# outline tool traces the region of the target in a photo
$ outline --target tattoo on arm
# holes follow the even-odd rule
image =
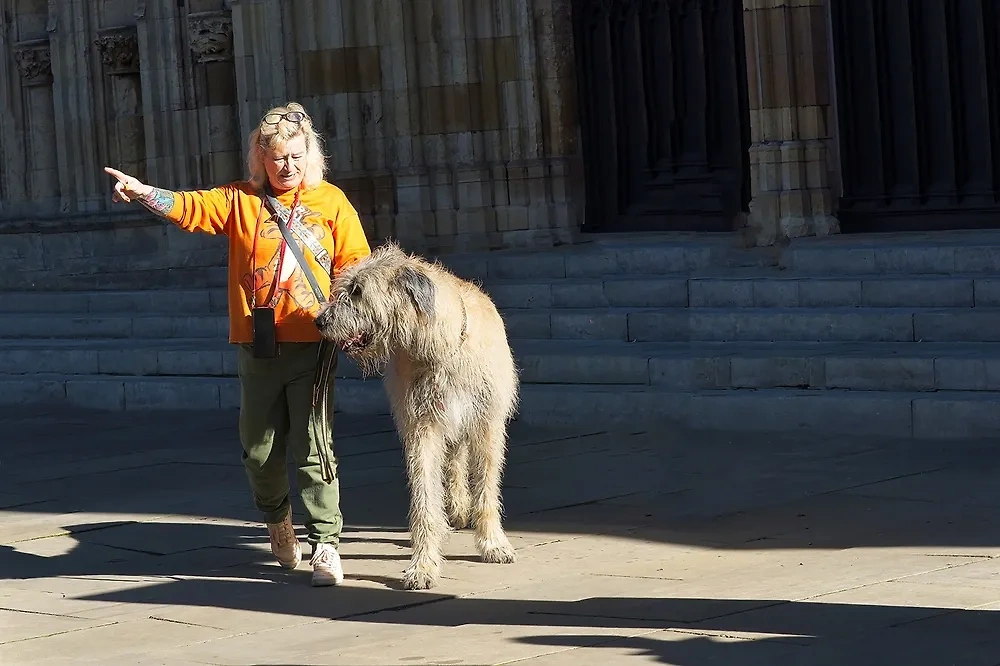
[[[169,190],[154,187],[151,192],[138,200],[148,209],[155,214],[162,216],[166,216],[172,209],[174,205],[174,193]]]

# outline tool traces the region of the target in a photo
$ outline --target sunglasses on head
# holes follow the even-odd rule
[[[283,119],[293,123],[301,123],[306,117],[305,113],[297,111],[290,111],[285,113],[271,113],[264,116],[263,122],[272,125],[276,125]]]

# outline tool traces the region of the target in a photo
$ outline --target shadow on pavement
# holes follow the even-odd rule
[[[308,584],[274,585],[278,578],[264,575],[260,581],[189,580],[81,597],[90,601],[160,605],[204,606],[281,614],[312,619],[334,619],[426,627],[477,625],[544,628],[543,633],[510,638],[515,641],[557,649],[586,648],[605,650],[612,656],[648,656],[676,666],[779,664],[980,664],[991,666],[1000,662],[1000,613],[921,606],[872,605],[756,599],[595,597],[572,601],[551,601],[485,598],[459,598],[447,595],[345,587],[328,593],[302,588]],[[625,629],[636,634],[626,638],[587,633],[602,629]],[[552,634],[559,628],[579,628],[580,634]],[[156,609],[157,616],[171,619],[169,610]],[[802,648],[821,647],[821,652]]]
[[[898,547],[1000,547],[1000,453],[994,442],[893,440],[792,434],[642,433],[547,431],[513,425],[503,492],[507,525],[511,530],[573,534],[616,533],[639,540],[728,549]],[[135,520],[166,514],[257,521],[239,458],[234,413],[118,415],[75,413],[56,418],[6,415],[8,437],[0,457],[0,512],[10,515],[91,513],[128,515]],[[407,492],[401,451],[391,424],[385,418],[341,419],[335,423],[343,508],[346,524],[401,530],[400,541],[406,541]]]
[[[120,417],[88,415],[18,420],[0,460],[0,510],[5,516],[57,518],[50,534],[76,542],[59,554],[34,554],[30,541],[8,538],[0,548],[0,579],[131,577],[150,579],[129,589],[73,595],[76,599],[116,603],[243,610],[311,618],[447,627],[467,624],[636,629],[634,637],[541,634],[513,639],[558,650],[581,647],[655,657],[664,663],[685,665],[795,663],[803,646],[824,638],[833,663],[951,663],[940,646],[983,651],[983,665],[1000,664],[1000,614],[925,606],[678,597],[595,596],[574,602],[454,596],[398,591],[398,575],[358,574],[350,560],[398,561],[400,573],[410,553],[406,528],[407,493],[396,436],[383,418],[337,425],[347,543],[362,541],[398,549],[397,553],[344,555],[348,577],[376,585],[312,591],[304,572],[284,572],[274,566],[239,463],[232,413],[185,421],[178,415],[153,415],[129,422]],[[681,544],[721,550],[832,549],[861,547],[984,548],[1000,547],[999,451],[992,442],[947,442],[696,433],[558,433],[514,426],[505,483],[508,530],[563,535],[610,533],[639,542]],[[479,563],[473,552],[448,559]],[[775,663],[774,650],[787,650],[787,658]],[[368,539],[359,532],[397,533]],[[491,577],[492,566],[483,564],[482,577]],[[73,521],[82,512],[89,522]]]

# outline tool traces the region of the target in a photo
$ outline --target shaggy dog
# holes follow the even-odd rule
[[[387,363],[384,385],[404,451],[410,491],[409,519],[413,552],[402,582],[407,589],[428,589],[438,583],[442,561],[442,543],[450,528],[474,526],[477,549],[486,563],[513,563],[517,556],[502,527],[500,485],[506,453],[507,425],[518,403],[518,376],[503,321],[491,299],[478,286],[459,278],[440,265],[403,252],[397,245],[389,242],[338,275],[332,285],[330,302],[323,307],[315,322],[324,337],[338,344],[368,376]]]

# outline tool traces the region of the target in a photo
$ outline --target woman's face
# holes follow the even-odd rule
[[[263,161],[266,173],[273,189],[279,192],[297,188],[302,181],[306,165],[306,143],[304,135],[298,135],[287,141],[284,145],[269,150],[263,149]]]

